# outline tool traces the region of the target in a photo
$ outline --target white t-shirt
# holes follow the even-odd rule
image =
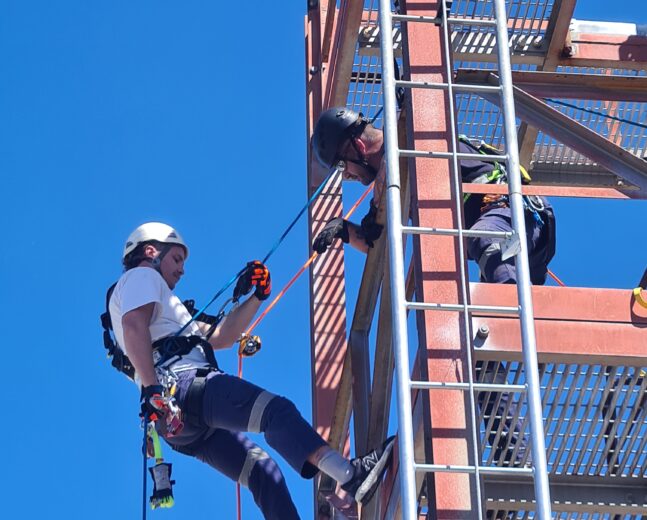
[[[113,329],[118,346],[128,355],[124,339],[122,321],[123,316],[130,311],[152,302],[155,304],[149,327],[152,341],[174,335],[191,319],[191,315],[181,301],[171,290],[161,275],[155,269],[147,267],[136,267],[125,272],[118,281],[109,302],[109,308]],[[201,347],[196,347],[188,354],[183,356],[181,361],[170,366],[176,371],[198,366],[205,366],[207,362]],[[181,334],[183,336],[202,335],[196,323],[192,322]]]

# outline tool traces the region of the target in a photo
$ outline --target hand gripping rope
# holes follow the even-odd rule
[[[327,176],[296,216],[263,259],[262,262],[264,265],[267,261],[278,248],[282,242],[292,229],[302,215],[311,205],[314,201],[321,193],[328,182],[339,170],[335,167]],[[195,314],[183,327],[178,330],[175,336],[179,336],[195,319],[195,317],[206,311],[207,308],[233,284],[241,274],[245,271],[246,266],[239,271],[201,308]]]

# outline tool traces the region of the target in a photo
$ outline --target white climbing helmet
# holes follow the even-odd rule
[[[182,246],[185,250],[187,258],[189,253],[188,247],[178,232],[173,228],[166,224],[158,222],[148,222],[136,228],[129,236],[125,244],[122,260],[137,247],[141,243],[149,241],[155,241],[166,244],[174,244]]]

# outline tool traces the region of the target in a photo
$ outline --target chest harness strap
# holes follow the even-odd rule
[[[498,162],[493,162],[493,170],[479,176],[471,181],[472,183],[483,184],[498,184],[507,183],[507,173],[504,165]],[[523,195],[524,208],[532,214],[535,219],[540,225],[544,223],[540,213],[544,212],[545,207],[541,198],[537,196],[533,196]],[[502,151],[482,141],[478,147],[474,144],[464,135],[459,135],[459,140],[477,153],[485,155],[500,155]],[[480,212],[484,212],[497,207],[508,207],[509,204],[507,195],[485,195],[483,199],[483,205]],[[523,184],[530,184],[531,178],[526,169],[520,165],[521,176]],[[472,195],[468,193],[464,195],[464,203]]]
[[[209,364],[214,367],[218,367],[213,350],[207,340],[199,336],[170,336],[153,342],[153,354],[156,366],[166,363],[174,356],[178,356],[178,360],[197,346],[201,347]],[[135,369],[128,357],[118,346],[115,340],[109,309],[109,302],[115,287],[116,283],[108,289],[106,296],[106,310],[100,317],[103,330],[104,347],[113,367],[126,375],[129,379],[134,380],[135,374]],[[210,327],[207,333],[207,339],[211,336],[224,316],[224,311],[215,316],[202,313],[196,317],[195,300],[187,300],[183,302],[191,315],[195,316],[196,321],[207,323]]]

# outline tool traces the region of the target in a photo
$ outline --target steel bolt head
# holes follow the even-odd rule
[[[490,332],[489,327],[485,324],[480,326],[477,332],[477,337],[484,339],[488,337]]]

